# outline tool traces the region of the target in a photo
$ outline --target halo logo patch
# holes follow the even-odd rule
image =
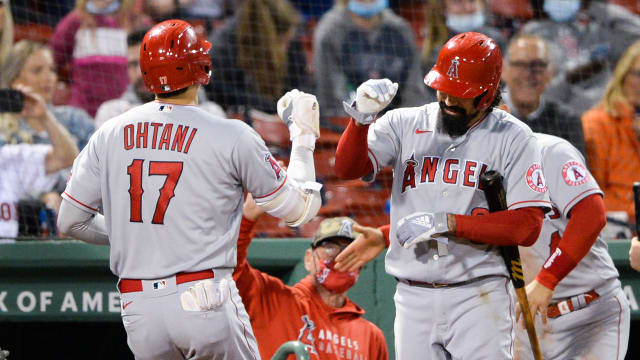
[[[458,72],[459,60],[457,57],[453,59],[452,58],[450,66],[447,72],[447,76],[454,78],[458,78]]]
[[[584,165],[580,162],[572,160],[565,163],[562,169],[562,175],[565,182],[566,183],[571,186],[578,186],[584,184],[589,178],[589,174],[586,169]]]
[[[542,168],[540,164],[534,163],[527,171],[526,178],[528,186],[533,190],[537,192],[543,193],[547,191],[547,185],[543,175]]]
[[[264,152],[264,159],[266,164],[271,167],[275,175],[276,180],[280,180],[283,171],[279,164],[278,163],[272,156],[269,152]]]

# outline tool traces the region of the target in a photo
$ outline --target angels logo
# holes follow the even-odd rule
[[[264,156],[265,162],[269,164],[274,172],[275,174],[276,180],[280,180],[283,171],[279,164],[277,162],[272,156],[270,153],[266,152],[265,151]]]
[[[562,171],[562,175],[565,182],[566,183],[571,186],[578,186],[584,184],[589,178],[589,174],[583,164],[577,161],[569,161],[564,164]]]
[[[317,354],[315,347],[315,339],[313,335],[313,330],[315,329],[315,325],[313,321],[307,315],[303,315],[301,318],[304,324],[300,330],[299,335],[297,340],[302,342],[307,350],[311,354]]]
[[[450,66],[447,72],[447,76],[454,78],[458,78],[458,72],[459,60],[457,57],[453,59],[452,58]]]
[[[531,189],[538,192],[543,193],[547,191],[547,185],[543,175],[542,168],[540,164],[534,164],[527,170],[526,179],[528,184]]]
[[[416,188],[415,179],[415,168],[418,164],[415,159],[415,155],[412,153],[411,157],[404,162],[405,166],[403,178],[402,191],[404,194],[406,187]]]
[[[353,231],[352,233],[353,223],[350,221],[346,219],[342,221],[341,227],[337,235],[344,236],[344,237],[353,238]]]

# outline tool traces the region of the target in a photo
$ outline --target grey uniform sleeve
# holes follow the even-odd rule
[[[401,149],[400,132],[394,119],[395,111],[388,112],[369,127],[368,136],[369,157],[374,169],[374,176],[383,168],[393,163],[399,154]]]
[[[511,146],[506,150],[507,152],[504,173],[508,209],[515,209],[525,207],[543,207],[550,210],[550,202],[547,191],[547,184],[543,173],[541,157],[541,153],[536,139],[532,134],[515,137],[511,142]]]
[[[101,204],[101,195],[100,160],[98,156],[101,152],[99,148],[100,136],[100,130],[91,136],[88,143],[76,158],[74,162],[67,186],[62,196],[65,199],[75,206],[92,214],[96,214]]]
[[[568,214],[572,207],[586,197],[593,194],[603,194],[597,183],[585,165],[585,159],[574,147],[566,143],[558,143],[548,148],[544,153],[543,161],[544,171],[549,187],[549,196],[552,202],[565,218]]]
[[[245,132],[241,135],[232,150],[231,157],[231,161],[239,180],[245,189],[253,195],[255,199],[260,199],[264,201],[274,197],[284,189],[284,184],[287,177],[285,170],[281,168],[270,152],[261,138],[253,129],[247,127]]]

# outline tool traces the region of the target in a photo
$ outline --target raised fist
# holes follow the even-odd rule
[[[319,107],[317,99],[314,95],[305,93],[296,89],[288,92],[278,100],[277,105],[278,114],[287,126],[289,128],[291,140],[303,134],[313,134],[316,139],[320,137],[319,122]]]
[[[448,242],[447,238],[439,237],[443,234],[449,231],[446,213],[442,212],[436,213],[416,212],[405,217],[400,220],[396,231],[396,236],[398,241],[404,248],[408,248],[419,242],[431,240],[436,240],[444,243]]]
[[[360,85],[356,90],[355,110],[351,104],[344,103],[345,110],[357,123],[365,125],[372,123],[378,113],[388,106],[396,94],[398,89],[398,84],[386,79],[370,79]]]

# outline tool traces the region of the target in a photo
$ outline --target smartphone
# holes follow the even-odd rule
[[[0,113],[6,112],[17,113],[21,112],[23,110],[24,102],[24,97],[23,93],[17,90],[11,89],[0,89]]]

